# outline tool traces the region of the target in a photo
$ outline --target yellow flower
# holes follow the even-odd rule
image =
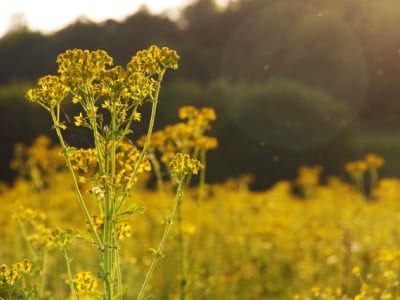
[[[80,294],[84,293],[93,292],[96,290],[98,283],[97,285],[97,280],[95,276],[88,272],[81,272],[75,275],[73,280],[75,284],[77,290]]]
[[[182,106],[178,111],[179,118],[183,120],[195,117],[199,114],[199,110],[196,107],[192,106]]]
[[[161,74],[162,69],[166,68],[177,69],[178,65],[179,56],[177,55],[176,51],[168,49],[167,47],[160,48],[154,45],[145,50],[138,51],[136,55],[132,57],[130,61],[127,66],[127,71],[134,73],[138,72],[147,75]]]
[[[378,168],[384,165],[384,160],[381,156],[374,154],[370,153],[365,156],[365,161],[368,167],[373,168]]]
[[[15,267],[11,267],[5,264],[1,264],[3,265],[0,265],[0,284],[4,286],[8,286],[10,287],[14,286],[21,277],[18,271]]]
[[[91,85],[93,81],[98,80],[106,69],[106,67],[112,65],[113,61],[106,51],[102,50],[91,51],[79,49],[75,49],[71,50],[68,50],[57,57],[58,69],[58,73],[60,74],[61,80],[64,84],[70,87],[75,91],[82,87]]]
[[[1,264],[0,267],[0,287],[3,286],[7,288],[7,287],[11,287],[15,286],[20,278],[24,275],[30,274],[31,273],[33,268],[32,264],[29,260],[25,259],[21,262],[18,262],[13,264],[12,266],[8,266],[7,264]]]
[[[217,138],[213,137],[203,136],[198,137],[195,142],[196,148],[200,149],[209,150],[214,149],[218,147],[218,142]]]
[[[117,224],[117,236],[119,240],[126,238],[127,238],[131,237],[132,233],[132,226],[127,222],[124,222]]]
[[[74,122],[75,125],[79,127],[80,126],[84,125],[85,123],[85,119],[82,114],[81,112],[78,116],[74,116],[75,121]]]
[[[78,149],[70,152],[69,157],[74,170],[78,172],[79,175],[88,178],[94,176],[98,171],[98,165],[97,154],[96,150],[92,148],[86,149]]]
[[[365,161],[359,160],[354,161],[350,162],[345,165],[345,170],[350,173],[360,173],[364,172],[367,168],[367,164]]]
[[[317,185],[319,182],[320,175],[322,171],[322,167],[318,165],[316,166],[309,167],[307,166],[303,166],[299,168],[298,172],[297,183],[301,185]]]
[[[32,272],[33,266],[31,262],[27,259],[25,259],[21,262],[19,262],[13,265],[17,271],[23,274],[30,274]]]
[[[28,99],[32,102],[38,103],[44,107],[48,110],[54,108],[56,105],[61,103],[66,97],[69,93],[70,89],[61,81],[60,77],[52,75],[48,75],[39,79],[38,83],[39,87],[28,90],[26,95]]]
[[[202,168],[201,162],[196,159],[192,159],[189,155],[180,153],[177,153],[172,159],[170,162],[169,167],[170,167],[171,175],[175,180],[178,180],[184,176],[185,176],[189,174],[197,174],[199,169]]]
[[[356,276],[358,276],[356,277],[360,276],[360,272],[361,272],[360,268],[356,266],[357,267],[353,267],[352,269],[352,273]]]

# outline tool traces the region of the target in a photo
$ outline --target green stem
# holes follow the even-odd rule
[[[67,165],[67,167],[73,181],[73,185],[78,198],[78,201],[83,212],[86,220],[88,222],[90,230],[94,237],[100,249],[105,248],[96,230],[82,195],[80,190],[76,176],[73,170],[71,162],[68,153],[68,148],[65,143],[59,127],[59,121],[53,111],[50,111],[54,126],[60,144],[63,150],[64,157]]]
[[[112,215],[111,198],[108,192],[105,198],[105,209],[104,232],[104,250],[103,255],[104,281],[105,295],[105,299],[110,300],[112,299],[112,276],[111,272],[112,266],[111,258],[112,254],[112,240],[113,224]]]
[[[374,190],[377,185],[378,181],[378,175],[377,168],[370,168],[369,173],[370,171],[370,187],[369,196],[372,197],[374,196]]]
[[[201,202],[204,200],[205,196],[205,192],[206,174],[206,150],[202,149],[200,153],[200,161],[203,166],[204,167],[200,169],[199,180],[199,202]]]
[[[127,198],[129,191],[129,187],[131,187],[133,182],[137,175],[140,166],[147,152],[149,146],[154,125],[159,95],[160,87],[161,89],[161,82],[165,73],[166,69],[163,69],[159,75],[157,87],[155,93],[154,98],[152,98],[152,104],[151,115],[144,145],[134,169],[128,182],[126,186],[122,197],[120,202],[116,208],[116,214],[124,204]]]
[[[90,106],[86,110],[89,116],[90,121],[93,131],[94,144],[95,146],[98,162],[100,175],[104,174],[107,167],[106,163],[103,163],[102,154],[103,152],[101,148],[101,142],[99,138],[99,134],[97,126],[97,122],[96,109],[94,103],[94,99],[90,99],[93,101],[86,101],[88,102]]]
[[[113,292],[114,270],[115,268],[117,270],[117,274],[120,274],[119,265],[115,261],[113,253],[116,246],[115,243],[116,240],[113,235],[115,228],[114,220],[115,206],[115,193],[114,186],[116,174],[116,138],[115,134],[117,129],[116,123],[115,100],[113,103],[111,113],[111,162],[111,170],[109,170],[108,163],[108,151],[105,151],[104,161],[107,163],[104,167],[111,180],[109,185],[107,183],[105,197],[105,209],[104,232],[104,242],[105,246],[103,256],[105,294],[106,299],[112,299]],[[104,148],[108,149],[108,144],[106,144]]]
[[[43,298],[44,293],[45,289],[47,274],[47,266],[48,250],[46,249],[43,254],[42,268],[41,273],[39,296],[39,298]]]
[[[115,258],[114,258],[116,270],[116,277],[118,290],[118,294],[119,299],[123,300],[123,295],[122,276],[120,264],[120,251],[119,245],[116,245],[116,248],[114,252]],[[117,237],[115,237],[116,242],[117,241]],[[116,233],[115,234],[116,236]]]
[[[72,276],[72,274],[70,266],[70,260],[67,249],[63,247],[62,252],[66,262],[67,272],[67,277],[68,277],[67,281],[71,291],[72,297],[73,300],[78,300],[77,295],[74,284]]]
[[[158,191],[163,195],[165,194],[165,190],[164,185],[162,178],[160,165],[157,159],[153,153],[151,153],[148,157],[151,162],[153,166],[154,173],[156,177]]]
[[[144,298],[145,290],[150,281],[151,278],[157,264],[162,254],[171,226],[173,223],[174,217],[177,210],[178,204],[183,198],[183,177],[179,182],[176,194],[170,214],[165,226],[165,228],[161,239],[152,262],[147,273],[138,295],[137,300],[141,300]]]
[[[187,281],[186,266],[186,251],[184,243],[183,229],[182,226],[183,226],[182,222],[183,218],[182,207],[182,199],[179,199],[177,209],[177,215],[178,235],[178,239],[180,255],[180,273],[181,271],[180,278],[180,300],[184,300],[186,297],[186,285]]]
[[[22,235],[23,240],[34,262],[37,263],[39,262],[38,257],[27,237],[27,233],[26,232],[25,227],[19,217],[17,215],[16,219]]]

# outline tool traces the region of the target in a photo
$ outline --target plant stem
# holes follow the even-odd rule
[[[42,266],[40,283],[39,298],[42,298],[44,294],[46,282],[47,274],[47,266],[48,250],[46,249],[43,254],[43,259]]]
[[[145,290],[150,281],[152,275],[158,262],[160,257],[162,256],[162,252],[164,248],[171,226],[173,222],[174,217],[177,210],[178,204],[183,198],[183,177],[179,182],[177,190],[171,211],[169,216],[159,245],[155,253],[155,255],[147,273],[138,295],[137,300],[141,300],[144,298]]]
[[[105,295],[105,299],[110,300],[112,299],[112,273],[111,275],[112,264],[111,260],[112,256],[112,235],[113,229],[112,212],[110,195],[111,194],[107,193],[105,199],[105,209],[104,232],[104,244],[103,261],[104,275],[103,273],[104,279]]]
[[[205,192],[206,174],[206,150],[202,149],[200,153],[200,161],[203,167],[200,169],[199,186],[199,201],[200,203],[204,200],[205,196]]]
[[[26,232],[25,227],[22,222],[18,215],[17,214],[16,220],[21,232],[22,237],[25,244],[34,262],[37,263],[39,262],[38,257],[27,237],[27,233]]]
[[[131,176],[122,196],[121,200],[116,208],[115,212],[117,213],[124,204],[128,195],[129,189],[134,181],[139,170],[141,164],[147,152],[149,146],[154,125],[159,95],[159,93],[161,86],[161,82],[165,73],[166,69],[163,69],[159,75],[157,87],[155,93],[154,98],[152,98],[152,104],[151,115],[144,145]]]
[[[68,155],[68,148],[65,143],[59,127],[59,121],[56,116],[53,110],[50,111],[54,126],[55,130],[61,146],[63,150],[64,157],[70,174],[73,181],[73,185],[78,198],[79,203],[82,210],[84,214],[85,218],[89,225],[90,230],[94,236],[97,243],[100,249],[105,248],[95,228],[82,195],[80,190],[76,176],[73,170],[72,165],[70,159]]]
[[[70,260],[67,249],[63,247],[62,252],[66,262],[67,270],[68,284],[70,287],[71,292],[73,300],[78,300],[75,288],[73,281],[70,265]]]
[[[184,300],[186,297],[186,286],[187,282],[186,265],[186,251],[184,242],[183,229],[182,218],[183,220],[182,205],[182,199],[179,199],[178,203],[177,212],[178,237],[179,248],[180,256],[180,282],[179,287],[180,285],[180,295],[179,299]]]

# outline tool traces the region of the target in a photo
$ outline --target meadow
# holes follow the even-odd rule
[[[19,175],[12,185],[2,184],[0,190],[0,232],[2,239],[0,254],[0,299],[13,299],[268,299],[400,299],[399,281],[400,261],[399,202],[400,178],[379,178],[379,169],[385,163],[381,155],[369,154],[343,166],[345,178],[323,173],[323,166],[299,166],[297,179],[283,180],[264,191],[251,191],[252,174],[247,174],[218,183],[207,184],[206,173],[212,171],[212,165],[207,165],[206,154],[219,146],[217,138],[207,135],[217,117],[213,108],[188,106],[178,110],[180,121],[157,131],[152,131],[162,78],[167,69],[177,69],[179,56],[173,50],[153,46],[134,55],[126,67],[111,67],[112,60],[105,51],[69,50],[57,57],[59,75],[48,75],[38,80],[38,87],[28,90],[26,98],[49,111],[58,140],[55,144],[47,136],[40,136],[30,145],[17,144],[11,166]],[[68,125],[90,131],[93,139],[93,148],[80,148],[67,142]],[[147,103],[152,105],[147,134],[133,142],[129,138],[133,125],[142,119],[140,108]],[[68,100],[81,107],[81,112],[73,117],[73,124],[63,119],[62,106]]]
[[[185,281],[185,299],[395,299],[400,296],[398,276],[400,269],[399,194],[400,180],[396,178],[380,178],[372,195],[367,196],[359,192],[356,185],[333,176],[328,178],[324,184],[319,182],[321,167],[303,167],[296,181],[279,181],[268,190],[256,192],[249,190],[250,176],[228,179],[224,184],[206,185],[207,196],[203,199],[199,199],[199,187],[186,190],[181,225],[174,224],[169,241],[148,290],[151,299],[180,299],[183,262]],[[65,170],[56,167],[59,148],[51,145],[46,137],[40,137],[33,146],[27,147],[31,169],[17,180],[12,187],[3,186],[1,190],[1,231],[2,241],[1,254],[2,262],[10,265],[29,258],[33,266],[31,272],[16,282],[18,289],[35,289],[33,299],[67,299],[69,294],[65,264],[61,252],[51,239],[52,233],[60,229],[87,233],[88,227],[81,215],[69,174]],[[138,182],[133,191],[135,203],[145,209],[130,219],[131,232],[123,238],[121,258],[123,276],[126,282],[126,299],[134,299],[153,256],[148,250],[156,245],[162,233],[166,216],[174,195],[171,184],[165,183],[164,191],[145,188],[147,178]],[[76,239],[71,244],[70,254],[72,274],[88,269],[94,274],[99,271],[93,246]],[[82,185],[85,195],[90,198],[90,206],[95,207],[98,200],[89,192],[90,187]]]

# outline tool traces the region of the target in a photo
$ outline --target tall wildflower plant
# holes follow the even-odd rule
[[[68,50],[57,57],[58,75],[48,75],[39,79],[37,87],[27,91],[27,98],[43,107],[49,112],[69,171],[72,178],[78,201],[89,228],[91,242],[97,247],[101,254],[101,272],[95,273],[103,283],[103,299],[122,299],[123,291],[119,256],[120,248],[119,239],[130,235],[131,229],[126,217],[139,209],[129,198],[131,189],[141,173],[150,171],[151,165],[146,156],[155,119],[161,84],[167,69],[177,69],[179,57],[175,51],[164,47],[152,46],[145,50],[137,52],[126,66],[113,66],[113,59],[103,50],[92,51],[76,49]],[[73,118],[75,126],[89,128],[92,134],[93,148],[79,149],[67,143],[64,136],[67,126],[62,119],[62,107],[68,99],[81,107],[79,114]],[[145,140],[140,149],[128,142],[126,137],[132,132],[132,125],[141,120],[140,108],[147,100],[151,105],[151,115]],[[182,197],[182,188],[184,180],[189,174],[196,173],[201,164],[179,156],[171,158],[171,165],[180,175],[176,175],[178,188],[175,203]],[[143,297],[145,289],[160,255],[174,215],[174,203],[160,246],[154,252],[155,258],[140,292],[139,298]],[[90,279],[92,288],[96,287],[95,278],[88,273],[80,273],[74,276],[70,275],[71,299],[76,299],[85,277]],[[89,184],[99,203],[99,213],[94,215],[90,212],[79,183]]]
[[[175,124],[167,126],[162,130],[153,132],[151,139],[152,144],[148,151],[151,153],[150,159],[153,165],[159,189],[163,191],[163,183],[157,156],[160,156],[160,160],[164,164],[169,175],[174,180],[174,170],[168,162],[178,153],[183,153],[200,161],[202,167],[200,171],[198,203],[199,207],[198,212],[201,213],[201,204],[205,197],[206,179],[206,155],[207,151],[214,149],[218,146],[218,140],[214,137],[205,135],[206,131],[211,130],[211,122],[216,121],[216,114],[213,108],[208,107],[198,108],[192,106],[184,106],[179,109],[178,114],[181,121]],[[177,218],[180,269],[179,284],[179,300],[185,300],[189,287],[186,244],[184,240],[183,229],[183,219],[182,198],[180,198],[177,204]],[[183,187],[189,186],[192,178],[192,172],[184,180]],[[143,146],[148,136],[144,136],[138,142]]]

